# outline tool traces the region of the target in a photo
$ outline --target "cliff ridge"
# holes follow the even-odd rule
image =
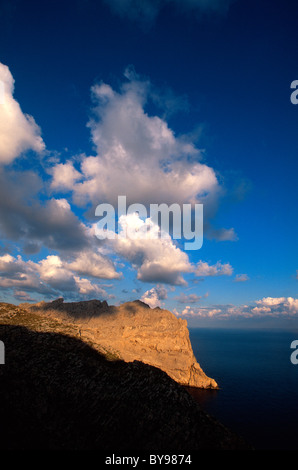
[[[119,306],[109,306],[106,301],[93,300],[67,303],[62,298],[49,302],[42,302],[35,304],[23,304],[19,306],[29,311],[61,321],[75,328],[81,339],[91,342],[101,352],[105,351],[112,355],[129,362],[136,360],[163,370],[173,379],[180,384],[193,387],[204,388],[218,388],[216,381],[205,374],[194,355],[191,344],[186,320],[178,318],[171,312],[158,307],[153,309],[146,304],[140,301],[127,302]]]

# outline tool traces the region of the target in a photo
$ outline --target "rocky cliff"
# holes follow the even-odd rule
[[[34,305],[23,304],[22,307],[32,312],[61,320],[76,327],[81,338],[94,343],[101,352],[105,351],[127,362],[137,360],[159,368],[164,371],[177,382],[184,385],[201,388],[218,388],[217,383],[203,372],[194,355],[189,337],[189,333],[186,320],[179,319],[169,311],[158,308],[152,309],[141,301],[128,302],[117,307],[108,305],[105,301],[94,300],[81,302],[65,303],[62,298],[49,303],[42,302]]]
[[[199,450],[246,450],[251,448],[240,438],[204,412],[185,389],[161,370],[137,361],[127,362],[99,353],[92,344],[75,336],[80,334],[76,324],[66,323],[49,315],[43,315],[8,304],[0,304],[0,339],[5,343],[5,364],[0,366],[0,449],[98,450],[113,452],[138,451],[184,453]]]

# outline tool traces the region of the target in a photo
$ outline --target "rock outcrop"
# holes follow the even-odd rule
[[[8,304],[0,304],[0,339],[5,345],[5,364],[0,366],[0,450],[23,450],[94,450],[108,452],[143,451],[182,454],[199,450],[249,450],[250,446],[215,419],[206,414],[184,388],[159,369],[136,361],[127,363],[121,360],[109,360],[77,336],[77,325],[63,322],[47,315],[42,315]]]
[[[118,306],[108,306],[107,302],[102,302],[98,300],[64,303],[63,298],[47,303],[43,302],[33,305],[23,304],[22,307],[39,314],[45,314],[76,326],[82,339],[88,340],[97,345],[101,352],[105,351],[127,362],[137,360],[156,367],[166,372],[169,376],[182,385],[201,388],[218,388],[216,381],[205,374],[195,358],[190,341],[186,320],[177,318],[174,314],[166,310],[158,308],[151,309],[148,305],[140,301],[129,302]]]

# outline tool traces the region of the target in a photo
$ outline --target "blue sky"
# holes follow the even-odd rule
[[[113,304],[139,298],[153,306],[165,307],[187,320],[191,326],[295,326],[298,313],[297,286],[297,198],[298,106],[291,103],[291,83],[298,78],[298,58],[297,3],[293,1],[165,0],[107,0],[47,1],[1,0],[0,79],[4,84],[5,94],[0,107],[0,234],[0,293],[2,301],[14,302],[49,300],[62,296],[67,300],[102,298]],[[204,242],[201,250],[185,252],[182,244],[169,239],[163,246],[160,242],[99,242],[94,234],[95,207],[102,202],[114,203],[120,192],[128,196],[129,204],[204,202]]]

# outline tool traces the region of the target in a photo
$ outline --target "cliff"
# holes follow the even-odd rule
[[[107,302],[96,300],[68,303],[64,303],[62,298],[49,303],[42,302],[34,305],[22,305],[29,311],[50,316],[77,327],[81,338],[92,342],[100,352],[105,351],[127,362],[137,360],[161,369],[177,382],[184,385],[201,388],[218,388],[217,383],[203,372],[194,355],[189,337],[189,333],[186,320],[179,319],[169,311],[158,308],[152,309],[141,301],[127,302],[118,307],[108,306]]]
[[[5,364],[0,366],[0,450],[13,449],[101,450],[114,452],[129,451],[143,451],[184,453],[199,450],[222,450],[251,449],[245,442],[203,411],[186,390],[161,370],[138,361],[126,362],[102,354],[90,344],[76,337],[77,327],[57,320],[47,315],[42,315],[8,304],[0,304],[0,339],[5,343]]]

